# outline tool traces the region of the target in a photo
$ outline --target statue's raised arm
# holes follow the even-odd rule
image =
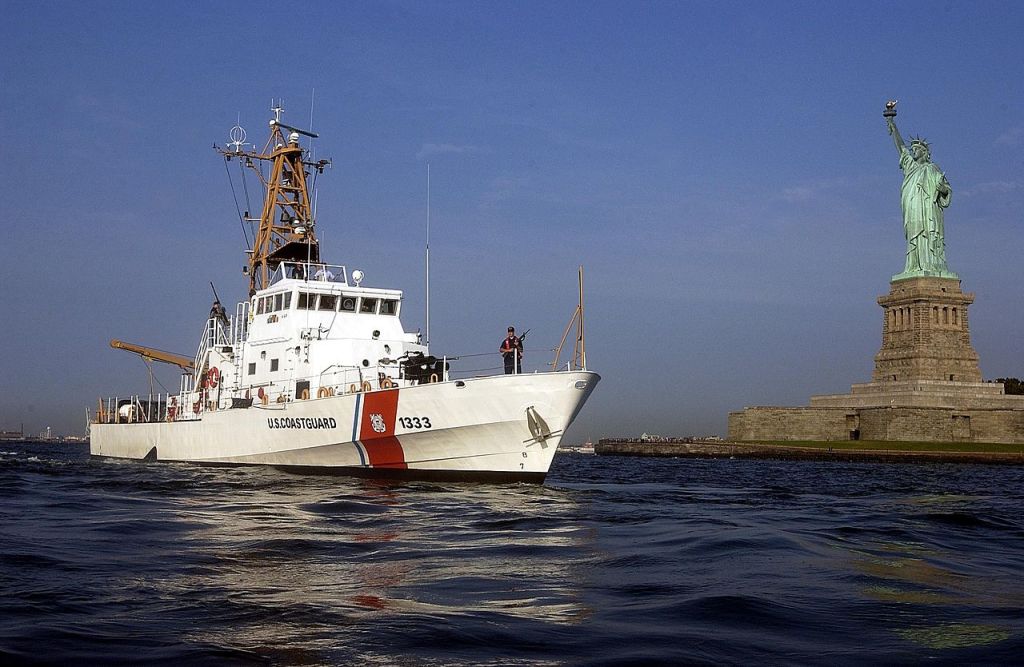
[[[897,149],[901,155],[906,149],[904,142],[895,124],[894,119],[896,115],[896,100],[891,100],[886,103],[886,108],[882,115],[886,118],[889,133],[893,138]]]

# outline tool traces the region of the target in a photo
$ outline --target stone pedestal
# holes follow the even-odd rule
[[[889,440],[1024,443],[1024,396],[1005,395],[1002,383],[983,382],[976,352],[971,344],[967,310],[975,295],[962,293],[958,277],[930,276],[892,280],[889,294],[876,300],[883,309],[882,347],[876,356],[872,382],[853,385],[849,394],[811,396],[809,407],[751,407],[729,414],[729,440]]]
[[[1018,408],[1024,406],[1024,399],[1005,395],[1002,384],[982,382],[977,354],[970,341],[968,307],[974,300],[974,294],[962,293],[959,279],[944,277],[915,277],[891,281],[889,294],[878,298],[877,302],[883,309],[882,347],[875,357],[875,366],[871,383],[853,384],[850,394],[811,396],[810,406],[859,408],[872,407],[928,407],[961,409]]]
[[[888,295],[879,297],[877,301],[884,311],[881,349],[875,357],[875,366],[872,378],[873,383],[902,383],[922,380],[931,381],[981,383],[982,377],[978,363],[978,356],[971,344],[967,310],[975,295],[962,293],[959,279],[928,277],[918,277],[892,281]]]

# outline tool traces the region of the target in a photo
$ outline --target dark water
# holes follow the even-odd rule
[[[904,465],[636,459],[560,454],[544,487],[398,483],[294,475],[267,469],[92,461],[81,447],[4,444],[0,456],[0,658],[3,662],[239,664],[690,664],[1021,663],[1024,648],[1024,468],[974,465]]]

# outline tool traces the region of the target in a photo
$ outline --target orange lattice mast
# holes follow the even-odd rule
[[[255,172],[262,183],[265,195],[258,228],[249,260],[249,294],[268,286],[271,273],[284,261],[305,262],[319,262],[319,249],[307,181],[307,167],[314,168],[321,173],[330,160],[312,162],[304,160],[305,150],[299,145],[300,135],[316,139],[317,134],[284,124],[280,119],[283,108],[279,105],[273,108],[276,117],[269,122],[271,130],[269,139],[261,152],[241,150],[244,145],[244,131],[233,131],[231,149],[217,149],[229,160],[236,157],[245,160],[244,164]],[[270,174],[266,177],[254,161],[270,162]]]

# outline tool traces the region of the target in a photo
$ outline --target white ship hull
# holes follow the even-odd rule
[[[252,464],[314,469],[361,476],[433,479],[543,481],[561,438],[600,379],[596,373],[584,371],[555,372],[485,377],[261,405],[258,401],[251,407],[205,412],[200,419],[153,423],[93,424],[91,430],[91,454],[102,457],[239,465]]]

